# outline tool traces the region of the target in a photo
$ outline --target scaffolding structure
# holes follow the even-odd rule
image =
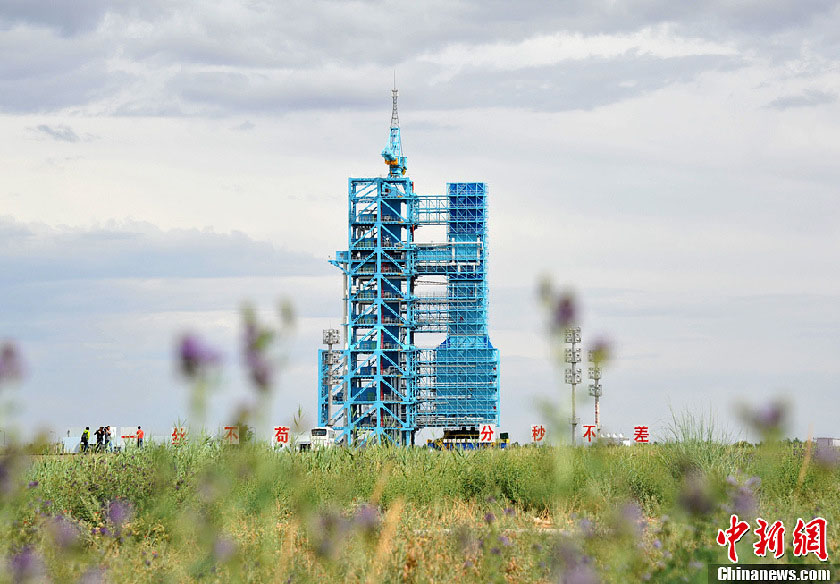
[[[341,349],[318,351],[318,425],[336,428],[339,443],[363,444],[371,441],[413,445],[416,431],[425,427],[454,428],[499,423],[499,353],[490,342],[487,327],[487,186],[479,182],[448,183],[444,195],[418,195],[406,171],[397,112],[397,92],[394,88],[389,143],[381,153],[389,169],[387,177],[349,179],[348,250],[337,252],[332,264],[342,269],[344,281],[344,310]],[[444,226],[446,241],[418,241],[425,226]]]

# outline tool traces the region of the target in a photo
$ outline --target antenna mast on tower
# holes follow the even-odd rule
[[[392,90],[392,112],[390,128],[389,143],[382,152],[385,162],[389,167],[389,176],[394,177],[404,176],[407,171],[406,157],[402,153],[401,135],[399,126],[398,107],[398,90],[396,86],[394,73],[394,87]]]

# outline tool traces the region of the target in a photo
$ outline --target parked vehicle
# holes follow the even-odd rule
[[[331,448],[335,446],[339,432],[331,427],[315,427],[310,432],[310,444],[312,449],[325,448]]]
[[[476,428],[463,428],[459,429],[445,429],[442,437],[434,440],[429,439],[426,446],[438,450],[471,450],[483,448],[507,448],[509,444],[509,434],[506,432],[500,432],[497,439],[492,442],[481,442],[479,438],[479,430]]]

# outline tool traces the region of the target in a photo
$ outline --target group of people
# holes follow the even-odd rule
[[[112,432],[110,426],[100,426],[94,433],[96,443],[94,452],[110,452],[112,449]],[[86,427],[82,433],[81,438],[81,452],[88,453],[90,446],[90,428]],[[137,447],[143,447],[144,432],[139,425],[135,434]]]

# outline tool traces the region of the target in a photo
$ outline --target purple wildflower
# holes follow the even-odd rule
[[[596,584],[600,581],[597,575],[591,566],[583,563],[578,563],[565,571],[563,582],[566,584]]]
[[[596,366],[604,364],[609,360],[611,353],[611,344],[606,338],[600,338],[595,341],[590,350],[591,359]]]
[[[830,439],[824,439],[818,438],[816,441],[816,445],[814,451],[814,460],[817,465],[826,469],[832,469],[837,467],[840,462],[840,450],[831,443]]]
[[[515,511],[512,507],[508,507],[504,509],[505,516],[506,515],[510,517],[515,516],[516,512]]]
[[[260,353],[252,353],[247,356],[246,362],[248,366],[251,380],[255,387],[263,391],[267,391],[272,386],[273,372],[273,368],[270,362],[266,359],[264,355]]]
[[[7,381],[14,381],[20,379],[23,375],[23,367],[20,353],[16,345],[11,342],[5,342],[0,347],[0,383]]]
[[[97,567],[91,567],[83,574],[79,581],[79,584],[104,584],[106,580],[105,579],[105,573],[104,569]]]
[[[727,478],[728,489],[731,500],[731,504],[723,505],[728,511],[740,515],[754,515],[757,510],[757,503],[754,490],[760,487],[761,482],[759,477],[755,476],[748,479],[742,484],[734,477],[730,475]]]
[[[655,539],[652,544],[654,548],[659,549],[661,549],[662,545],[661,541],[659,539]]]
[[[132,514],[132,507],[127,501],[116,499],[109,503],[108,510],[108,518],[116,527],[120,527],[129,520]]]
[[[235,553],[237,548],[236,543],[231,539],[225,536],[218,536],[213,545],[213,555],[216,561],[220,563],[224,563],[231,559]]]
[[[48,528],[57,547],[61,549],[66,549],[74,546],[79,542],[80,534],[79,527],[75,524],[63,517],[58,516],[51,521]]]
[[[461,552],[466,554],[475,552],[481,545],[475,538],[473,530],[465,525],[461,525],[454,530],[454,537]]]
[[[271,330],[259,327],[253,309],[247,308],[243,311],[244,325],[243,354],[245,364],[252,382],[258,390],[265,392],[270,389],[273,377],[273,365],[268,355],[268,348],[275,335]]]
[[[500,535],[498,539],[500,544],[505,547],[508,547],[512,545],[510,538],[504,535]]]
[[[638,505],[630,501],[621,507],[618,522],[618,528],[620,532],[629,534],[635,537],[640,536],[646,522],[643,515],[642,511]]]
[[[590,537],[594,535],[594,523],[587,518],[584,518],[579,521],[579,527],[584,537]]]
[[[577,318],[577,311],[576,302],[574,296],[571,292],[566,291],[562,293],[556,301],[553,314],[553,326],[558,329],[562,330],[575,325]]]
[[[495,515],[491,512],[487,512],[484,517],[485,522],[489,524],[493,523],[496,519]]]
[[[745,486],[737,489],[733,496],[732,503],[732,508],[735,513],[742,516],[749,515],[754,515],[757,509],[757,503],[753,492]]]
[[[28,546],[12,557],[10,564],[13,582],[18,583],[33,581],[39,581],[45,576],[45,565],[41,556],[34,550]]]
[[[29,489],[37,487],[39,484],[37,480],[33,480],[28,483],[28,487],[31,488]]]
[[[682,490],[678,497],[678,502],[685,510],[694,515],[703,515],[712,511],[714,507],[714,503],[709,492],[709,487],[705,477],[701,472],[693,472],[686,477]]]
[[[742,411],[742,416],[748,424],[752,426],[754,430],[765,436],[770,435],[777,434],[781,431],[786,419],[788,411],[787,404],[781,400],[775,400],[763,404],[757,408],[753,409],[745,408]]]
[[[193,378],[197,377],[204,373],[208,367],[218,364],[221,358],[220,353],[210,347],[206,344],[197,336],[190,334],[186,334],[181,337],[178,350],[181,370],[186,377]]]
[[[357,508],[354,518],[354,524],[363,531],[370,533],[374,531],[379,527],[381,520],[380,512],[375,506],[368,504],[364,504]]]
[[[333,559],[337,556],[345,539],[345,535],[350,526],[348,521],[338,513],[330,510],[325,510],[319,514],[316,521],[317,525],[314,530],[320,535],[315,550],[316,554],[324,558]]]

